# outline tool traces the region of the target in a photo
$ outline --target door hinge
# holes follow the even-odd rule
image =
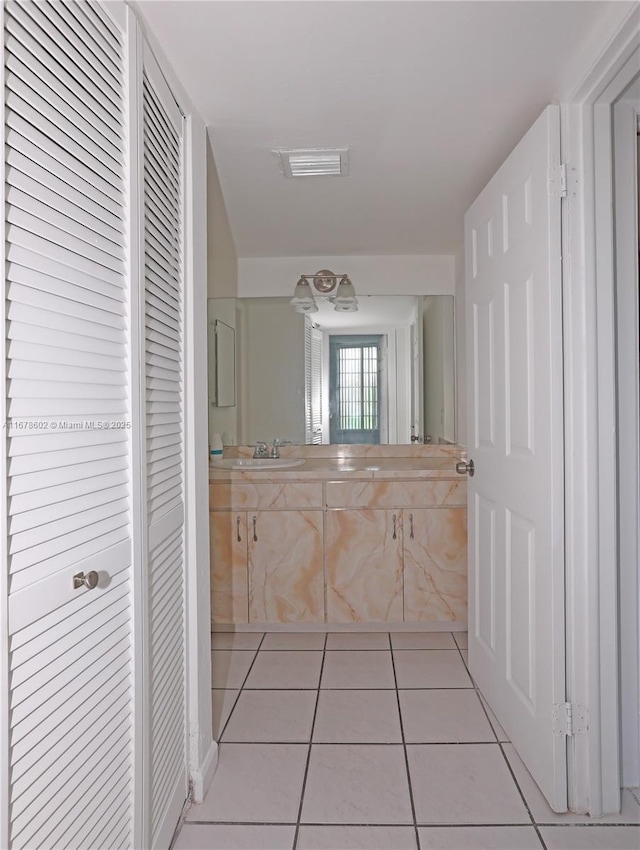
[[[564,163],[562,164],[550,166],[548,170],[548,193],[550,197],[558,197],[563,198],[567,196],[567,167]]]
[[[583,733],[587,731],[587,712],[585,706],[572,703],[566,702],[553,705],[553,734],[559,736],[572,736]]]
[[[578,195],[579,185],[580,182],[577,168],[568,164],[565,163],[549,167],[548,172],[548,194],[551,197],[568,198],[574,198]]]

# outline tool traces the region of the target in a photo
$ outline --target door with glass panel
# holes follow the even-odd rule
[[[330,444],[381,444],[383,404],[385,389],[382,385],[384,346],[385,337],[381,335],[331,335],[329,345],[329,414]]]

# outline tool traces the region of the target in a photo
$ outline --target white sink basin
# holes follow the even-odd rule
[[[236,458],[234,459],[225,459],[215,460],[211,462],[212,467],[216,468],[235,469],[239,470],[246,469],[281,469],[300,466],[305,463],[304,459],[282,459],[260,458]]]

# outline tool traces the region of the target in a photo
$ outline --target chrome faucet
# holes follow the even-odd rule
[[[273,459],[279,459],[280,455],[279,448],[282,443],[281,439],[275,438],[269,454],[269,457]]]
[[[267,442],[259,441],[255,444],[254,449],[253,458],[265,458],[269,456]]]

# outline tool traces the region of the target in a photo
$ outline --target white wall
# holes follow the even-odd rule
[[[238,293],[238,262],[232,235],[209,137],[207,137],[207,252],[208,297],[236,297]]]
[[[454,257],[450,255],[380,255],[376,256],[332,256],[257,258],[238,258],[238,296],[243,297],[274,296],[292,296],[295,285],[301,274],[312,274],[321,269],[329,269],[338,274],[348,274],[353,284],[357,294],[380,295],[408,295],[455,294],[455,276]]]
[[[235,299],[237,295],[238,281],[238,263],[228,218],[209,137],[207,137],[206,154],[207,176],[207,287],[209,299],[208,304],[208,360],[210,373],[215,360],[214,351],[215,337],[213,332],[215,320],[219,319],[236,330]],[[236,445],[238,441],[238,407],[216,407],[209,402],[209,445],[212,444],[214,432],[221,434],[225,445]],[[238,377],[236,373],[236,399],[238,396]],[[208,381],[211,386],[211,373]]]
[[[240,441],[244,446],[260,440],[270,442],[277,438],[300,444],[305,443],[304,418],[305,379],[304,366],[304,318],[292,310],[287,301],[268,299],[241,301],[239,313],[239,349],[242,353],[240,364]]]

